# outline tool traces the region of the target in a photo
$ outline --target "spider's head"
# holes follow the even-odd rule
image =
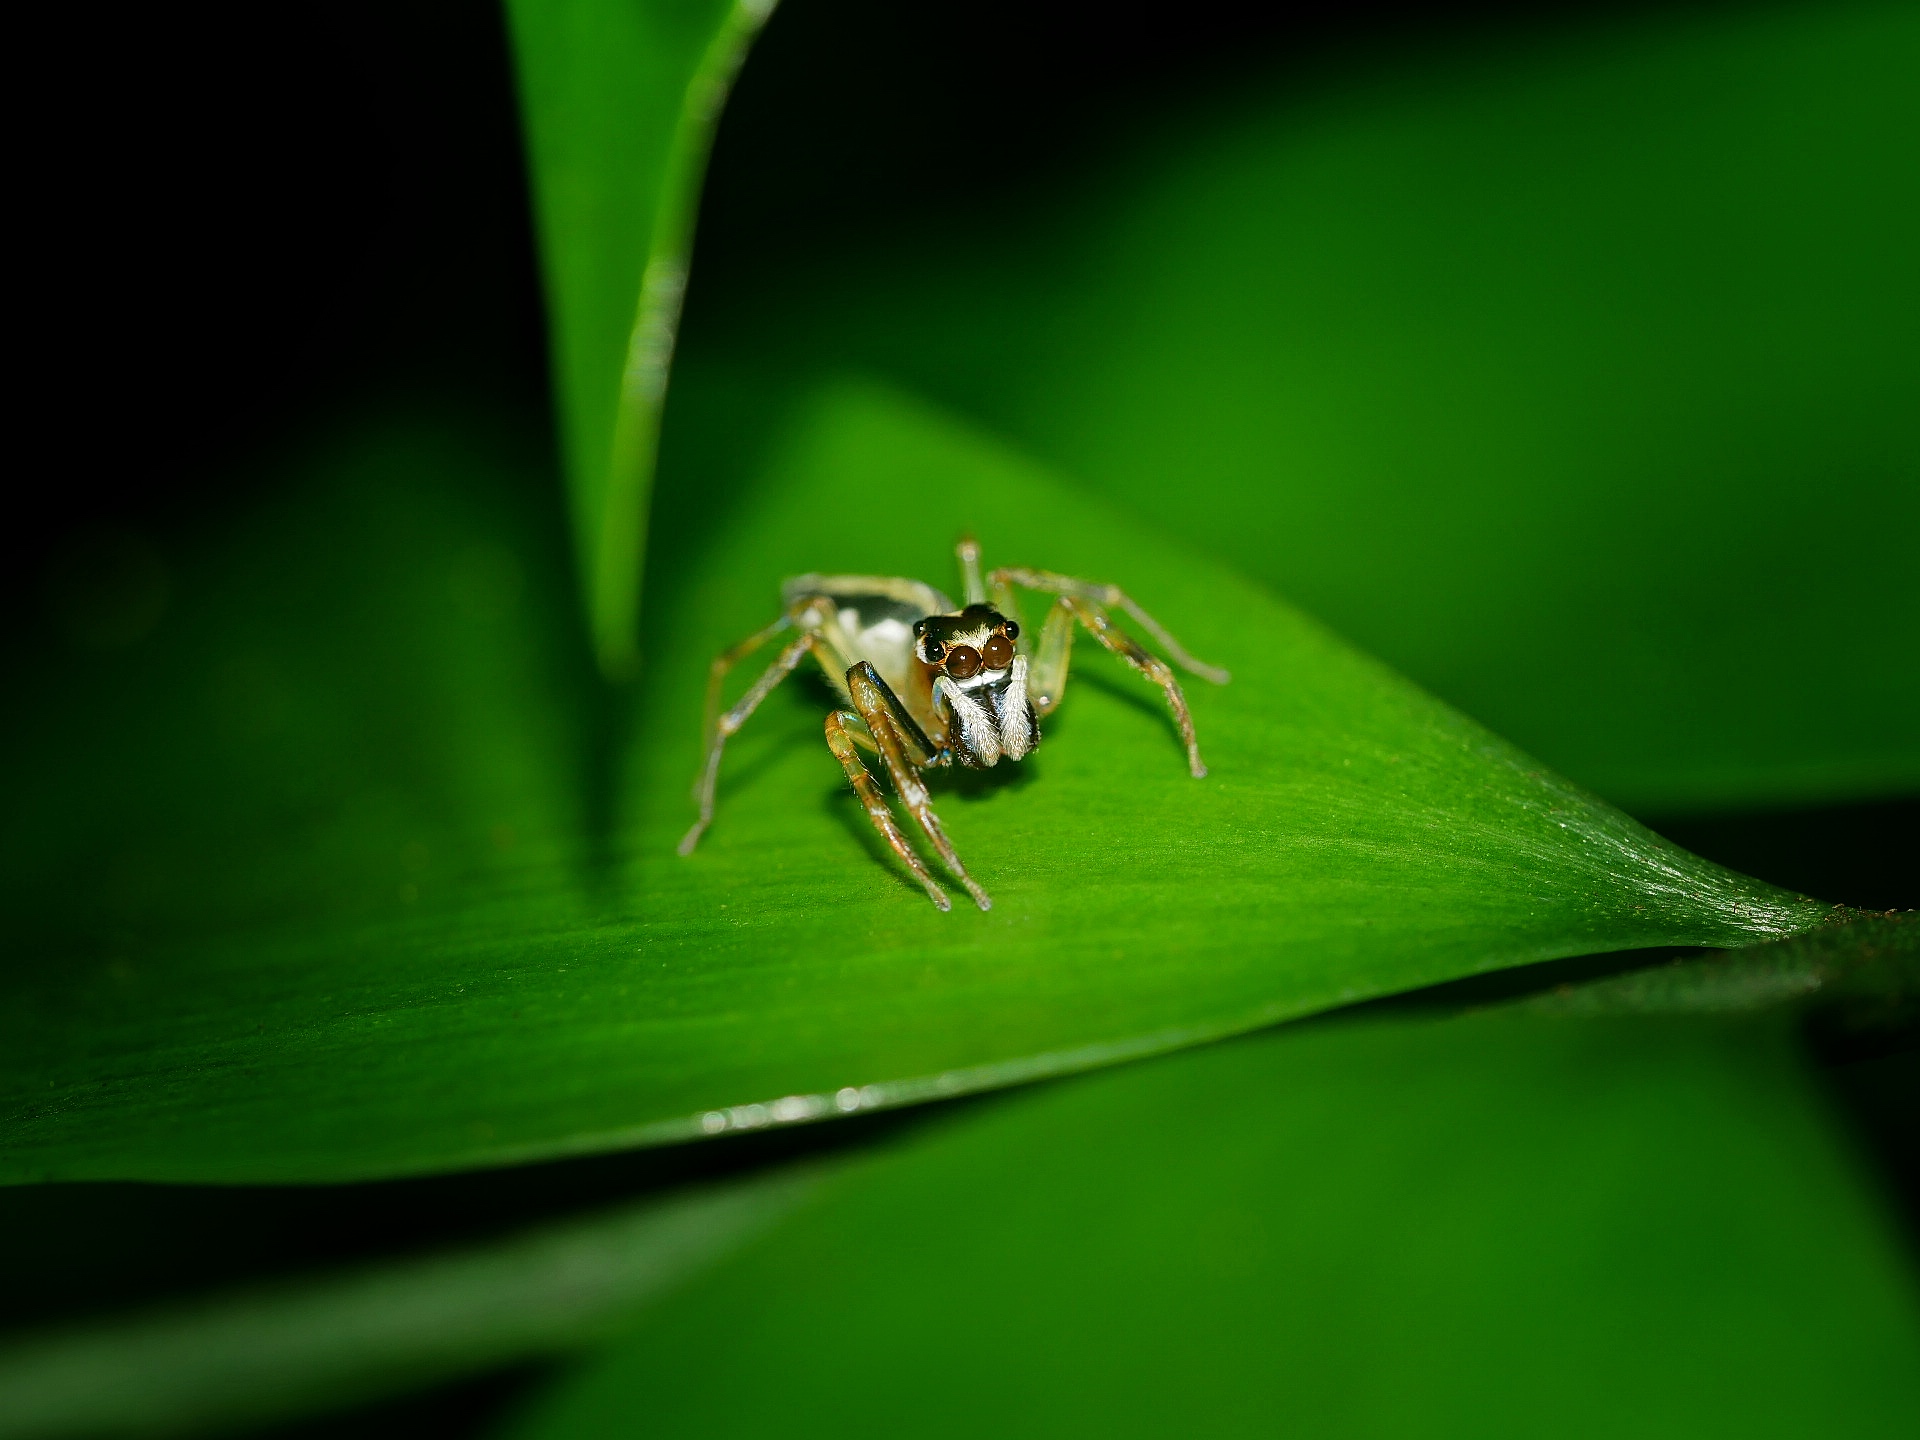
[[[993,766],[1002,756],[1019,761],[1038,743],[1039,731],[1027,693],[1027,659],[1018,652],[1019,625],[986,604],[973,604],[955,614],[929,616],[914,625],[915,656],[931,670],[936,707],[950,719],[948,744],[962,764],[974,767]]]

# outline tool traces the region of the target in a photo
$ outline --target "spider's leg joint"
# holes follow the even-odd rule
[[[858,754],[854,737],[857,732],[853,727],[865,726],[870,735],[873,728],[855,711],[835,710],[827,716],[825,724],[826,739],[863,806],[870,822],[893,851],[912,871],[933,904],[942,911],[950,910],[951,903],[900,831],[884,798]]]

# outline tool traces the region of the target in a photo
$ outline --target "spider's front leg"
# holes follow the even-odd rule
[[[864,723],[856,712],[843,709],[830,712],[825,723],[826,740],[862,803],[870,821],[893,850],[913,872],[934,904],[943,911],[951,910],[950,902],[900,831],[885,800],[858,753],[857,744],[863,742],[870,748],[878,749],[869,734],[860,728]]]
[[[1059,705],[1068,676],[1075,625],[1082,625],[1106,648],[1163,691],[1182,738],[1193,778],[1204,778],[1208,772],[1200,756],[1191,716],[1183,690],[1166,663],[1140,646],[1109,618],[1107,606],[1122,608],[1143,626],[1184,668],[1215,683],[1227,683],[1228,672],[1193,658],[1166,630],[1118,587],[1079,580],[1045,571],[1007,568],[993,571],[988,580],[997,599],[1010,596],[1010,586],[1016,585],[1058,596],[1043,625],[1029,684],[1036,712],[1044,717]]]
[[[1229,671],[1202,661],[1191,655],[1178,641],[1119,586],[1083,580],[1053,572],[1019,567],[1001,567],[990,573],[986,580],[997,601],[1010,604],[1012,586],[1087,602],[1097,610],[1119,608],[1141,626],[1183,669],[1214,684],[1227,684],[1231,677]]]
[[[991,909],[991,899],[965,869],[931,806],[930,796],[917,767],[935,762],[935,751],[930,741],[872,665],[864,660],[848,669],[845,683],[858,715],[898,794],[944,863],[982,911]],[[833,719],[829,720],[829,741],[868,808],[868,814],[893,849],[907,858],[931,894],[938,891],[899,836],[890,819],[884,825],[879,815],[887,813],[883,804],[878,813],[868,797],[872,782],[857,754],[849,747],[844,754],[834,739]],[[946,909],[944,895],[935,901]],[[851,735],[842,721],[842,734]]]

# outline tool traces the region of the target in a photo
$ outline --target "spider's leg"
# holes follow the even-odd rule
[[[828,715],[825,724],[826,739],[861,801],[871,822],[892,849],[912,870],[935,905],[943,911],[950,910],[950,902],[901,833],[883,796],[858,754],[855,740],[869,738],[862,731],[852,728],[863,723],[858,714],[850,710],[836,710]]]
[[[794,670],[820,643],[816,634],[809,630],[789,642],[769,667],[733,707],[716,717],[708,730],[705,759],[694,790],[694,796],[699,806],[699,818],[678,845],[680,855],[689,855],[712,820],[718,774],[725,741],[740,729],[747,719],[772,690]],[[759,643],[769,632],[763,632],[750,643]]]
[[[962,572],[963,588],[963,605],[971,605],[986,601],[987,593],[982,581],[980,566],[980,547],[973,535],[965,535],[958,541],[956,551]]]
[[[1100,605],[1075,596],[1064,596],[1060,602],[1103,646],[1162,689],[1186,747],[1190,771],[1194,778],[1204,778],[1208,772],[1200,756],[1191,716],[1181,687],[1165,662],[1145,650],[1114,624]],[[1064,653],[1061,678],[1064,682]]]
[[[1012,585],[1092,603],[1095,607],[1120,608],[1145,630],[1184,669],[1215,684],[1226,684],[1230,678],[1229,672],[1195,658],[1162,626],[1118,586],[1086,581],[1048,571],[1005,566],[991,572],[987,580],[997,594],[1005,593]]]
[[[847,679],[849,693],[858,705],[860,692],[853,689],[853,675],[858,672],[865,690],[885,712],[900,743],[903,756],[913,767],[947,763],[940,758],[940,752],[888,683],[868,661],[861,661],[849,668]]]
[[[1037,715],[1043,718],[1057,708],[1063,696],[1068,674],[1077,618],[1068,600],[1062,596],[1050,607],[1041,631],[1029,676],[1029,697]]]
[[[931,806],[929,794],[918,772],[913,751],[926,744],[924,735],[911,720],[889,686],[868,661],[860,661],[847,671],[846,684],[853,703],[875,742],[899,796],[945,864],[982,911],[991,909],[991,900],[962,864]],[[895,718],[899,713],[913,729],[907,732]],[[932,758],[930,754],[917,762],[923,764]]]
[[[1008,581],[1006,571],[996,570],[986,576],[985,585],[988,600],[999,613],[1020,625],[1022,629],[1026,628],[1025,618],[1019,606],[1017,596],[1013,587]]]
[[[720,711],[720,700],[723,680],[734,665],[760,648],[766,641],[793,625],[792,614],[784,614],[773,622],[720,654],[711,662],[704,706],[702,735],[703,752],[712,748]],[[697,778],[694,789],[695,799],[701,794],[702,780]]]

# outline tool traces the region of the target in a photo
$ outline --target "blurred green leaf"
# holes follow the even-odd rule
[[[578,557],[595,649],[606,672],[625,675],[637,662],[636,632],[649,496],[655,463],[660,412],[685,288],[699,190],[713,128],[739,64],[775,0],[508,0],[547,289],[554,372]]]
[[[1899,1436],[1920,1416],[1920,1326],[1902,1248],[1821,1109],[1782,1026],[1669,1020],[1552,1021],[1497,1013],[1462,1019],[1316,1023],[1079,1080],[966,1115],[842,1180],[838,1191],[684,1289],[506,1432],[530,1440],[622,1435],[1047,1436]]]
[[[1862,917],[1781,941],[1707,956],[1694,956],[1547,993],[1527,1002],[1531,1009],[1558,1015],[1681,1014],[1722,1014],[1769,1008],[1817,997],[1822,1009],[1837,1010],[1854,1026],[1895,1031],[1920,1015],[1920,911]]]
[[[1920,11],[1873,2],[1632,13],[1394,55],[1376,48],[1308,72],[1284,62],[1179,111],[1120,127],[1127,140],[1013,213],[942,215],[938,230],[874,223],[872,246],[792,275],[771,262],[731,291],[736,333],[710,342],[763,362],[784,343],[799,371],[828,358],[901,377],[1298,602],[1347,636],[1580,782],[1642,814],[1920,792],[1920,347],[1920,170]]]
[[[250,1291],[193,1295],[132,1314],[109,1314],[51,1332],[0,1340],[0,1436],[201,1433],[266,1419],[319,1413],[506,1363],[589,1348],[623,1334],[635,1314],[816,1195],[826,1170],[818,1163],[761,1170],[747,1179],[676,1189],[661,1197],[503,1233],[444,1253],[386,1258],[339,1273],[300,1276]],[[1508,1013],[1593,1016],[1720,1012],[1769,1008],[1807,996],[1854,998],[1920,994],[1920,927],[1913,917],[1869,918],[1761,946],[1552,989],[1509,1007]],[[1417,1014],[1455,1013],[1475,1001],[1458,986],[1442,986],[1410,998]],[[49,1244],[50,1211],[27,1208],[11,1218],[39,1235],[15,1240],[21,1251]],[[471,1175],[461,1189],[436,1192],[469,1221],[476,1198]],[[94,1231],[117,1212],[77,1206],[79,1228]],[[345,1209],[365,1200],[364,1186],[320,1191]],[[40,1195],[75,1206],[72,1186]],[[516,1189],[540,1188],[538,1174],[521,1173]],[[116,1216],[142,1230],[139,1208]],[[1465,1112],[1459,1122],[1476,1129],[1481,1117]],[[277,1223],[300,1228],[291,1209]]]
[[[781,1219],[809,1194],[818,1177],[807,1171],[777,1171],[554,1225],[465,1252],[404,1259],[129,1318],[115,1319],[0,1346],[0,1437],[196,1434],[335,1409],[508,1361],[572,1350],[613,1335],[641,1308]]]
[[[649,666],[625,729],[571,666],[552,563],[495,446],[480,452],[394,431],[342,456],[180,580],[201,604],[110,677],[93,660],[28,678],[42,700],[36,732],[9,744],[8,909],[25,921],[0,985],[3,1173],[10,1179],[320,1180],[422,1172],[751,1129],[1081,1069],[1435,981],[1556,956],[1665,944],[1731,945],[1817,926],[1829,909],[1693,858],[1564,783],[1253,586],[1106,513],[991,441],[885,391],[846,386],[815,398],[737,494],[713,485],[720,463],[686,473],[711,529],[660,535]],[[1232,685],[1189,690],[1211,777],[1191,780],[1163,705],[1136,678],[1089,645],[1040,752],[1022,766],[935,781],[948,831],[997,906],[941,915],[877,843],[821,738],[825,689],[802,679],[779,692],[729,750],[716,825],[696,856],[681,860],[708,658],[776,612],[779,578],[811,568],[945,578],[959,527],[974,527],[993,561],[1040,563],[1124,583],[1199,653],[1236,671]],[[460,589],[476,554],[494,588]],[[257,681],[223,689],[234,655]]]

